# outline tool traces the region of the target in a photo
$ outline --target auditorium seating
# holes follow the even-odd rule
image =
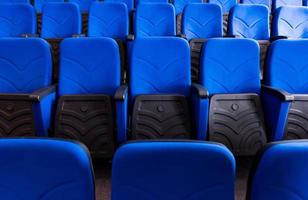
[[[308,62],[306,58],[306,53],[308,50],[308,41],[304,40],[278,40],[271,45],[267,63],[266,84],[282,96],[283,102],[286,105],[276,112],[286,112],[283,110],[288,110],[289,114],[284,116],[283,120],[287,121],[286,128],[280,132],[282,133],[275,136],[272,140],[293,139],[308,139],[308,127],[307,118],[308,114],[307,103],[308,84],[307,79],[308,72],[307,68]]]
[[[75,3],[79,6],[81,13],[88,13],[89,10],[92,3],[98,0],[68,0],[68,2]]]
[[[168,4],[169,2],[169,0],[135,0],[135,7],[137,8],[140,4],[149,3],[164,3]]]
[[[174,200],[185,199],[199,199],[234,200],[235,159],[229,150],[220,144],[184,141],[172,142],[157,141],[155,142],[135,142],[129,143],[119,148],[113,160],[112,173],[112,200],[120,200],[124,199],[128,200],[145,199]]]
[[[104,0],[104,2],[109,2],[120,3],[124,3],[127,7],[129,13],[131,13],[131,12],[134,8],[134,0]]]
[[[256,168],[254,172],[251,176],[252,177],[250,186],[252,186],[248,192],[247,199],[254,200],[261,200],[284,199],[288,200],[299,199],[307,199],[308,197],[307,189],[308,173],[307,169],[308,165],[308,140],[296,140],[298,141],[279,142],[268,145],[264,150],[260,156],[260,158],[256,164]]]
[[[32,6],[25,4],[19,3],[17,4],[0,4],[0,37],[19,37],[26,34],[35,34],[36,32],[36,15],[35,11]]]
[[[94,2],[91,6],[89,14],[88,31],[88,37],[108,37],[123,40],[123,41],[127,38],[129,31],[129,16],[127,8],[125,4],[123,3],[103,2],[105,3],[98,2]]]
[[[302,6],[303,4],[303,0],[272,0],[272,8],[273,14],[279,7],[286,6]]]
[[[308,1],[307,0],[303,0],[303,4],[304,6],[308,6]]]
[[[0,183],[1,187],[0,191],[2,199],[10,200],[25,199],[46,199],[61,200],[65,199],[84,200],[94,200],[95,196],[94,191],[94,181],[91,160],[84,146],[75,142],[67,141],[60,141],[49,139],[0,139],[0,177],[1,175]]]
[[[0,4],[7,4],[5,3],[14,4],[19,3],[26,4],[30,4],[30,1],[28,0],[0,0]]]
[[[142,37],[159,36],[176,36],[175,23],[175,13],[174,8],[171,4],[161,3],[146,3],[144,4],[140,4],[136,10],[136,13],[134,19],[134,32],[136,38]]]
[[[172,138],[178,139],[187,138],[195,138],[198,133],[202,134],[206,132],[205,113],[207,102],[207,92],[199,85],[195,84],[191,85],[190,70],[190,59],[189,46],[187,41],[181,38],[173,37],[154,37],[152,38],[140,38],[134,41],[131,55],[129,73],[129,105],[131,113],[131,135],[132,139],[143,139]]]
[[[60,69],[58,96],[59,96],[55,123],[55,136],[60,137],[79,140],[86,144],[93,155],[101,157],[109,157],[113,154],[115,143],[114,141],[116,130],[120,130],[124,121],[120,118],[116,122],[115,118],[120,117],[121,103],[119,98],[123,97],[125,91],[120,86],[121,73],[119,50],[117,43],[113,40],[109,38],[71,38],[63,40],[61,44]]]
[[[239,39],[227,38],[225,39],[214,39],[208,40],[204,43],[201,56],[200,75],[200,83],[208,90],[210,97],[210,105],[206,111],[208,118],[208,138],[204,134],[203,139],[209,138],[209,140],[222,143],[229,147],[235,155],[254,155],[266,142],[266,132],[263,114],[260,97],[261,84],[260,86],[259,47],[256,41],[248,39]]]
[[[267,6],[269,9],[271,6],[271,0],[240,0],[240,3],[245,4],[250,4],[263,5]]]
[[[192,67],[191,76],[193,82],[198,82],[199,78],[200,53],[203,42],[207,39],[217,37],[223,37],[222,22],[222,13],[221,9],[218,5],[214,4],[204,4],[196,3],[194,4],[190,4],[186,6],[183,13],[182,22],[182,34],[189,42],[191,50],[191,69]]]
[[[278,37],[279,36],[284,36],[292,38],[307,38],[308,36],[308,26],[307,22],[308,16],[308,7],[298,7],[284,6],[279,8],[278,8],[275,13],[273,20],[272,29],[272,36]]]
[[[45,4],[52,3],[62,3],[65,1],[63,0],[34,0],[34,4],[33,5],[38,13],[41,13],[42,12],[42,8],[43,8]]]
[[[0,110],[0,121],[1,137],[36,136],[47,136],[52,116],[52,106],[55,99],[55,87],[51,86],[51,81],[52,65],[50,48],[47,42],[38,38],[11,38],[9,39],[0,39]]]

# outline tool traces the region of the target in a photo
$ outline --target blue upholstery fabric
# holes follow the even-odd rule
[[[128,34],[129,30],[129,16],[127,8],[124,3],[104,2],[105,3],[98,2],[94,2],[91,6],[89,14],[88,31],[88,37],[108,37],[125,40]]]
[[[116,42],[112,39],[108,38],[70,38],[64,40],[61,44],[61,48],[59,86],[59,95],[72,94],[101,94],[114,95],[120,84],[120,75],[121,71],[120,66],[119,49]]]
[[[42,15],[42,24],[41,37],[44,38],[61,38],[72,37],[72,35],[81,33],[81,18],[80,13],[78,7],[78,5],[73,3],[69,3],[65,2],[67,3],[50,3],[46,4],[43,8]]]
[[[276,9],[282,6],[301,6],[303,5],[303,1],[301,0],[272,0],[272,8],[274,13]]]
[[[120,3],[124,3],[127,7],[127,9],[129,13],[133,10],[134,6],[134,0],[106,0],[103,2],[107,2]]]
[[[268,40],[270,36],[269,29],[269,10],[267,6],[261,5],[248,5],[238,4],[231,9],[229,17],[228,28],[228,35],[235,35],[244,38],[249,38],[257,40]]]
[[[182,33],[186,35],[187,39],[190,40],[196,38],[205,38],[222,37],[223,33],[222,26],[222,12],[219,6],[215,4],[199,4],[190,4],[185,7],[182,18]]]
[[[0,4],[0,37],[17,37],[22,35],[23,34],[32,34],[36,33],[36,15],[35,11],[31,5],[25,4]]]
[[[237,4],[237,0],[208,0],[209,3],[213,3],[218,5],[222,8],[222,12],[224,13],[228,13],[232,7],[236,5]]]
[[[176,36],[175,25],[175,13],[174,8],[171,4],[161,3],[145,3],[138,6],[134,20],[135,21],[134,30],[137,39],[139,37],[162,36]]]
[[[30,4],[30,0],[0,0],[0,4],[8,4],[6,3],[11,4],[21,3],[24,4]]]
[[[135,40],[132,50],[132,54],[130,68],[130,86],[129,84],[130,92],[130,98],[133,99],[138,95],[155,94],[179,94],[189,96],[190,92],[191,79],[190,78],[190,56],[188,43],[184,39],[173,37],[155,37],[151,38],[142,38]]]
[[[207,88],[210,94],[246,93],[260,93],[260,78],[259,55],[259,47],[256,41],[249,39],[237,39],[225,38],[223,39],[219,38],[217,39],[210,39],[204,43],[202,51],[201,59],[200,80],[202,85]]]
[[[184,9],[186,5],[193,3],[203,3],[202,0],[174,0],[173,2],[175,9],[175,11],[176,15],[177,15],[183,12]]]
[[[0,39],[0,69],[1,73],[0,78],[0,93],[31,93],[37,90],[48,86],[51,84],[51,80],[52,64],[50,48],[48,43],[41,39],[37,38],[29,38],[25,39],[21,38],[11,38],[9,39]]]
[[[64,199],[85,200],[92,200],[95,198],[94,189],[94,181],[91,161],[87,151],[82,145],[73,142],[45,139],[0,139],[0,169],[1,183],[2,187],[0,188],[1,198],[9,200],[30,199],[47,199],[60,200]]]
[[[75,3],[79,6],[80,11],[83,13],[88,13],[89,10],[92,3],[98,0],[68,0],[68,2]]]
[[[308,8],[306,7],[297,7],[285,6],[277,9],[274,16],[272,26],[272,35],[275,36],[285,36],[293,38],[308,38]]]
[[[263,153],[253,177],[251,187],[251,191],[249,195],[251,200],[268,200],[279,199],[284,200],[307,199],[308,197],[307,187],[308,181],[308,171],[306,170],[308,166],[308,140],[297,140],[286,142],[274,143],[268,146]]]
[[[303,0],[303,4],[304,6],[308,6],[308,0]]]
[[[267,6],[269,9],[271,6],[271,0],[241,0],[240,3],[245,4],[259,4]]]
[[[42,12],[42,9],[45,4],[50,3],[62,3],[65,1],[63,0],[34,0],[34,6],[37,12],[40,13]]]
[[[278,40],[271,45],[269,51],[266,69],[266,83],[271,86],[289,92],[289,93],[302,94],[308,93],[308,79],[307,81],[308,73],[308,62],[307,58],[308,46],[308,41],[304,40]]]
[[[140,4],[147,3],[164,3],[168,4],[169,2],[169,0],[135,0],[135,5],[137,8]]]
[[[151,199],[168,200],[191,199],[203,199],[230,200],[234,199],[235,160],[230,151],[225,147],[221,145],[212,143],[211,144],[200,142],[162,142],[141,142],[129,143],[121,147],[117,152],[113,160],[112,175],[112,200],[120,200],[124,199],[129,200]]]

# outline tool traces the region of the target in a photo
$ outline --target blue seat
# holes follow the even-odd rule
[[[25,4],[29,4],[30,6],[30,0],[0,0],[0,4],[16,4],[20,3]]]
[[[0,159],[0,174],[1,178],[0,183],[2,186],[0,190],[1,194],[1,198],[8,200],[29,199],[46,199],[61,200],[65,199],[84,200],[92,200],[95,198],[94,187],[94,180],[91,160],[85,147],[75,142],[65,141],[60,141],[49,139],[0,139],[0,150],[1,154]]]
[[[130,15],[131,11],[134,9],[134,0],[106,0],[103,2],[109,2],[120,3],[124,3],[127,7],[127,9]]]
[[[220,7],[215,4],[194,3],[192,4],[188,4],[185,8],[182,17],[182,34],[186,37],[189,42],[191,50],[191,64],[192,69],[191,74],[193,82],[198,82],[199,72],[199,67],[200,53],[202,45],[205,40],[209,38],[219,37],[223,37],[223,25],[222,12]]]
[[[175,13],[174,8],[171,4],[161,3],[145,3],[139,5],[136,10],[136,14],[134,18],[134,31],[136,38],[142,37],[159,36],[176,36],[175,25]]]
[[[282,6],[302,6],[303,4],[303,0],[272,0],[272,12],[273,12],[277,11],[275,10]]]
[[[223,13],[228,13],[232,7],[236,5],[237,4],[237,0],[208,0],[209,3],[211,3],[219,5],[221,8]]]
[[[148,3],[164,3],[168,4],[169,2],[169,0],[135,0],[135,5],[136,9],[139,5],[139,4]]]
[[[308,16],[308,8],[306,7],[302,7],[284,6],[277,9],[274,15],[272,26],[272,36],[284,36],[292,38],[308,38],[308,22],[307,24]]]
[[[43,8],[42,15],[42,23],[41,38],[64,38],[71,37],[75,34],[81,34],[81,18],[79,9],[77,4],[71,3],[50,3],[46,4]]]
[[[103,3],[99,2],[94,2],[91,6],[89,14],[88,31],[88,37],[109,37],[117,39],[125,40],[128,35],[129,31],[129,16],[127,8],[124,3],[119,3],[107,2]]]
[[[188,5],[194,3],[203,3],[202,0],[173,0],[173,2],[175,9],[175,14],[178,15],[182,13],[186,5]]]
[[[135,40],[132,49],[130,61],[129,76],[129,93],[130,98],[129,105],[131,113],[131,133],[133,139],[179,138],[186,138],[195,137],[197,133],[204,133],[206,129],[204,121],[205,117],[203,112],[207,103],[206,98],[207,94],[200,85],[191,85],[190,68],[190,59],[189,46],[187,41],[181,38],[173,37],[151,37],[147,38],[140,38]]]
[[[303,4],[304,6],[308,6],[308,1],[307,0],[303,0]]]
[[[281,120],[286,124],[283,130],[278,134],[272,136],[272,140],[293,139],[301,139],[308,138],[308,126],[307,121],[308,111],[307,106],[308,100],[307,96],[308,92],[308,85],[307,81],[308,71],[306,67],[308,64],[306,57],[306,53],[308,50],[308,41],[304,40],[278,40],[271,45],[268,56],[266,76],[266,84],[272,88],[277,93],[281,94],[284,106],[277,110],[276,112],[286,113]]]
[[[88,13],[91,5],[92,3],[98,1],[96,0],[68,0],[68,2],[77,4],[79,8],[81,13]]]
[[[206,111],[206,116],[209,116],[208,123],[208,137],[206,134],[199,136],[199,138],[222,143],[229,147],[236,155],[255,155],[257,151],[265,145],[267,138],[264,120],[263,111],[261,104],[261,88],[260,77],[259,54],[259,48],[258,44],[255,40],[245,39],[218,38],[216,39],[210,39],[205,42],[202,50],[200,72],[200,83],[208,90],[210,103]]]
[[[20,36],[24,34],[35,34],[36,32],[36,15],[35,11],[31,5],[25,4],[0,4],[0,37],[16,37]]]
[[[193,142],[178,142],[174,141],[170,142],[158,141],[155,142],[139,142],[129,143],[119,148],[113,160],[112,173],[112,200],[120,200],[124,199],[129,200],[150,199],[169,200],[192,199],[234,200],[235,160],[230,151],[222,145],[213,143]]]
[[[58,90],[59,100],[56,115],[55,136],[65,138],[76,139],[86,144],[93,155],[101,157],[108,157],[112,156],[114,149],[114,141],[116,130],[120,132],[124,122],[121,118],[122,100],[124,93],[128,90],[120,86],[121,72],[119,50],[117,43],[112,38],[87,38],[69,38],[62,41],[60,51],[60,72]],[[116,108],[117,114],[115,112],[114,108]],[[117,126],[114,122],[118,122]],[[113,119],[118,118],[118,120]]]
[[[45,4],[50,3],[62,3],[65,1],[63,0],[34,0],[34,6],[37,12],[40,13],[42,12],[42,9]]]
[[[29,136],[47,136],[53,111],[52,106],[55,99],[55,87],[51,86],[51,82],[52,64],[50,48],[47,42],[38,38],[9,38],[5,39],[0,39],[0,99],[1,103],[0,110],[0,122],[1,136],[4,137]]]
[[[248,199],[254,200],[291,199],[307,199],[308,197],[307,189],[308,179],[308,171],[306,170],[308,166],[308,140],[298,140],[296,141],[290,141],[278,142],[270,144],[264,149],[254,172],[251,177],[252,177],[250,186],[251,186],[250,190],[248,194]]]
[[[245,4],[251,4],[264,5],[268,7],[269,9],[271,6],[271,0],[240,0],[240,3]]]
[[[257,40],[269,40],[270,36],[269,29],[269,10],[267,6],[261,5],[248,5],[238,4],[231,9],[229,16],[228,31],[228,35],[234,35],[238,37],[245,38],[249,38]]]

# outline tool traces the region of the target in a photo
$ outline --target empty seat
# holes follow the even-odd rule
[[[308,166],[308,140],[296,140],[298,141],[286,142],[277,142],[269,145],[264,149],[254,172],[251,177],[252,177],[250,186],[251,186],[250,190],[247,196],[249,200],[254,200],[291,199],[307,199],[308,197],[307,189],[308,179],[308,171],[306,170]]]
[[[124,3],[127,7],[129,13],[131,13],[131,12],[134,8],[134,0],[106,0],[103,2],[109,2],[120,3]]]
[[[37,12],[40,13],[42,12],[42,9],[45,4],[50,3],[62,3],[65,1],[63,0],[34,0],[34,6]]]
[[[277,8],[281,7],[282,6],[302,6],[303,4],[303,0],[272,0],[272,11],[275,12]]]
[[[231,8],[237,4],[237,0],[208,0],[209,3],[213,3],[219,5],[221,7],[223,15],[223,26],[224,34],[228,33],[227,32],[228,20],[228,14]]]
[[[24,34],[35,34],[36,32],[36,15],[35,11],[31,5],[25,4],[0,4],[0,37],[16,37],[20,36]]]
[[[182,30],[181,32],[182,17],[182,13],[186,5],[193,3],[203,3],[202,0],[173,0],[173,4],[175,8],[176,20],[176,28],[177,34],[181,34]]]
[[[235,159],[229,150],[220,144],[197,142],[162,142],[155,142],[136,142],[127,144],[121,147],[117,152],[113,160],[112,173],[112,200],[120,200],[124,199],[128,200],[145,199],[174,200],[187,199],[234,200],[235,163]]]
[[[8,39],[0,39],[0,106],[0,121],[1,137],[31,136],[47,136],[52,114],[52,107],[55,97],[55,88],[51,86],[51,77],[52,65],[50,48],[47,42],[38,38],[12,38]]]
[[[221,9],[218,5],[214,4],[199,4],[190,4],[186,6],[183,13],[182,22],[182,34],[186,37],[189,42],[191,50],[192,80],[195,82],[198,82],[200,53],[203,42],[208,38],[221,37],[223,36],[222,23],[222,13]]]
[[[1,178],[0,183],[2,186],[0,190],[1,194],[1,198],[8,200],[27,199],[46,199],[61,200],[65,199],[84,200],[93,200],[95,197],[93,172],[90,158],[85,147],[75,142],[64,141],[60,141],[49,139],[1,139],[0,142],[0,174]]]
[[[240,3],[245,4],[251,4],[264,5],[268,7],[269,9],[271,6],[271,0],[240,0]]]
[[[261,103],[260,93],[261,87],[259,73],[260,75],[259,58],[259,47],[256,41],[249,39],[233,39],[228,38],[224,39],[211,39],[206,41],[203,46],[201,59],[200,80],[201,84],[208,90],[210,103],[207,111],[209,116],[208,135],[209,140],[222,143],[229,147],[236,155],[253,155],[266,144],[266,136],[264,118]],[[203,139],[207,139],[205,134]]]
[[[58,90],[59,97],[55,123],[55,136],[65,138],[76,139],[86,144],[93,155],[101,157],[108,157],[112,156],[114,149],[116,126],[120,131],[123,120],[113,120],[117,117],[120,117],[121,112],[121,103],[115,100],[116,93],[120,86],[120,79],[121,73],[119,51],[117,44],[112,38],[70,38],[64,40],[61,44],[60,71]],[[115,114],[115,101],[117,104],[117,114]],[[119,98],[123,97],[124,94],[119,93]],[[114,122],[119,122],[118,127]]]
[[[303,4],[304,6],[308,6],[308,1],[307,0],[303,0]]]
[[[281,100],[284,104],[284,107],[282,107],[275,112],[285,113],[287,111],[288,115],[284,115],[283,122],[287,121],[286,127],[278,134],[272,136],[272,140],[293,139],[301,139],[308,138],[308,124],[307,120],[308,112],[308,100],[307,96],[308,92],[308,85],[307,80],[308,72],[307,68],[308,62],[306,58],[306,54],[308,50],[308,41],[304,40],[278,40],[272,44],[269,50],[269,54],[267,63],[266,80],[266,84],[271,87],[274,92],[280,94]]]
[[[306,7],[298,7],[284,6],[277,9],[274,15],[272,26],[272,36],[284,36],[292,38],[307,38],[308,36],[308,22],[307,24],[308,16],[308,8]]]
[[[207,102],[206,98],[207,94],[200,85],[191,85],[190,68],[190,59],[189,46],[187,41],[181,38],[173,37],[153,37],[149,38],[145,38],[135,39],[131,55],[129,73],[130,102],[131,120],[131,134],[133,139],[179,138],[195,138],[198,133],[205,134],[206,128],[204,121],[206,118],[203,111],[206,107]]]
[[[88,37],[109,37],[117,39],[125,40],[128,34],[129,30],[129,16],[127,8],[124,3],[115,3],[107,2],[103,3],[99,2],[96,2],[92,4],[89,14],[88,33]]]
[[[136,38],[142,37],[159,36],[176,36],[175,25],[175,13],[174,8],[171,4],[161,3],[146,3],[144,4],[140,4],[136,10],[136,14],[134,18],[134,31]]]
[[[25,4],[29,4],[30,6],[30,1],[28,0],[0,0],[0,4],[8,4],[6,3],[11,4],[16,4],[20,3]]]
[[[144,3],[167,3],[168,5],[169,1],[170,0],[135,0],[135,5],[136,9],[139,5],[139,4]]]
[[[269,10],[267,6],[261,5],[248,5],[238,4],[231,9],[229,17],[228,30],[228,35],[234,35],[238,37],[255,39],[256,40],[269,40],[270,35],[269,30]]]
[[[48,3],[43,7],[42,18],[42,24],[41,37],[44,38],[62,38],[71,37],[75,34],[81,34],[81,18],[79,10],[77,4],[71,3]]]
[[[92,3],[98,0],[68,0],[68,2],[75,3],[77,4],[80,10],[80,12],[84,13],[88,13],[89,10]]]

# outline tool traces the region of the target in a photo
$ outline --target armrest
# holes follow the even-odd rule
[[[288,39],[288,37],[286,36],[272,36],[271,35],[270,40],[271,43],[277,40],[284,39]]]
[[[187,40],[187,38],[186,34],[177,34],[176,36]]]
[[[209,94],[208,92],[202,85],[198,84],[192,84],[192,88],[194,92],[195,91],[199,98],[204,99],[208,98]]]
[[[117,101],[124,101],[126,97],[128,92],[128,88],[127,85],[121,85],[123,86],[119,87],[114,96],[114,99]]]
[[[75,38],[86,37],[86,35],[84,34],[73,34],[72,37]]]
[[[22,34],[21,37],[24,38],[38,38],[39,36],[39,34],[29,34],[25,33],[27,34]]]
[[[135,40],[135,36],[133,34],[129,34],[126,39],[128,41],[134,41]]]
[[[280,100],[289,102],[294,100],[294,96],[284,91],[268,86],[262,85],[262,91],[266,92],[274,96],[275,96],[280,99]]]
[[[223,38],[241,38],[239,36],[235,35],[224,35]]]
[[[293,95],[294,99],[294,100],[299,101],[307,101],[308,99],[308,94],[295,94]]]
[[[30,99],[34,100],[35,101],[39,101],[43,99],[45,97],[52,93],[56,92],[56,87],[57,86],[53,85],[51,86],[37,90],[33,92],[33,93],[29,95]]]

